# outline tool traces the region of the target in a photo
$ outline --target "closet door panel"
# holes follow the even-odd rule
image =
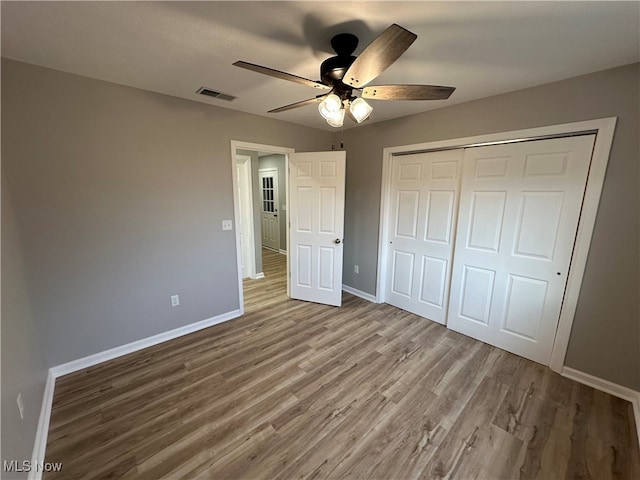
[[[385,296],[387,303],[440,323],[445,323],[448,306],[451,265],[457,218],[459,180],[463,153],[462,149],[446,151],[407,155],[394,158],[392,168],[390,218],[388,236],[388,275]]]
[[[447,324],[450,328],[529,359],[548,365],[565,288],[595,136],[585,136],[534,141],[465,149],[463,162],[458,224],[452,273],[449,314]]]

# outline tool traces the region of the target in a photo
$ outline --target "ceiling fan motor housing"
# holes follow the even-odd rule
[[[357,58],[352,55],[358,45],[358,40],[357,36],[347,33],[342,33],[334,36],[331,40],[331,45],[337,55],[327,59],[321,64],[320,71],[322,83],[334,87],[335,93],[342,97],[348,97],[351,93],[351,88],[341,82],[344,76],[351,65]]]
[[[336,56],[328,58],[322,63],[320,68],[321,80],[327,85],[335,87],[342,83],[342,79],[349,68],[356,58],[355,56],[350,55],[348,56]]]

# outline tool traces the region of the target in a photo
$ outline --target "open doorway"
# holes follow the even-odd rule
[[[242,311],[263,308],[271,302],[288,294],[288,231],[287,192],[288,178],[288,155],[294,149],[232,141],[232,153],[234,181],[234,207],[236,219],[236,234],[239,269],[239,277],[240,303]]]

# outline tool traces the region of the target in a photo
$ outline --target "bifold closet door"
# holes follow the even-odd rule
[[[524,142],[466,149],[464,154],[459,216],[447,327],[545,365],[549,363],[567,278],[591,157],[595,135]]]
[[[390,198],[390,218],[388,235],[387,278],[385,301],[390,304],[440,323],[445,323],[447,312],[453,245],[457,212],[458,188],[463,149],[400,156],[393,159]]]

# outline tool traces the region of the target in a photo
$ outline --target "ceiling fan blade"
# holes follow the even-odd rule
[[[449,98],[455,89],[455,87],[438,86],[428,85],[384,85],[380,86],[372,86],[364,88],[361,96],[368,99],[385,100],[437,100]]]
[[[344,83],[357,88],[361,88],[379,75],[398,59],[408,48],[415,40],[418,36],[396,24],[393,24],[371,42],[365,49],[356,59],[345,74],[342,80]]]
[[[319,82],[280,71],[266,67],[242,61],[237,61],[232,65],[242,68],[273,77],[305,85],[324,90],[328,90],[332,88]]]
[[[326,95],[321,95],[314,98],[298,102],[281,107],[269,111],[266,113],[278,113],[289,110],[305,106],[310,104],[317,103],[321,102]]]

